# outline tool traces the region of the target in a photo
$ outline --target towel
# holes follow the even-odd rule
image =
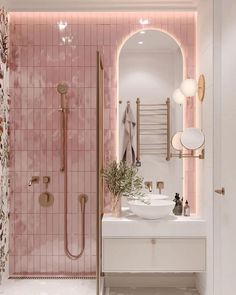
[[[122,161],[124,161],[128,163],[129,164],[134,164],[135,162],[135,153],[133,145],[133,139],[135,131],[135,128],[136,124],[134,116],[129,103],[128,103],[125,110],[124,116],[122,121],[124,125],[124,135],[122,151]]]

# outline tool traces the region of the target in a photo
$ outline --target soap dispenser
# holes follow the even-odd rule
[[[173,213],[176,215],[182,215],[183,209],[183,198],[181,201],[178,193],[175,194],[175,195],[175,197],[173,201],[175,202],[175,206],[173,210]]]
[[[184,216],[190,216],[190,206],[188,205],[188,201],[186,200],[184,208]]]

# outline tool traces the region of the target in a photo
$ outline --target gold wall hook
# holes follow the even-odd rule
[[[216,189],[215,192],[216,193],[223,196],[225,195],[225,188],[223,187],[219,189]]]

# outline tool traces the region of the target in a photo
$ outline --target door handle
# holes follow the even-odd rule
[[[225,188],[223,187],[219,189],[216,189],[215,192],[216,193],[224,196],[225,194]]]

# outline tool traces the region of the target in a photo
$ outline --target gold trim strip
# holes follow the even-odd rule
[[[97,233],[96,242],[96,253],[97,257],[96,258],[97,264],[96,268],[97,280],[97,289],[96,294],[99,295],[100,293],[102,273],[102,221],[103,213],[104,207],[103,209],[104,187],[103,178],[101,172],[104,167],[104,69],[100,52],[97,50],[97,218],[96,235]]]
[[[171,156],[170,149],[170,135],[171,131],[170,130],[171,128],[170,123],[171,125],[170,112],[170,98],[167,98],[166,104],[167,106],[167,155],[166,160],[169,161],[170,161]]]
[[[136,118],[137,122],[137,130],[136,141],[137,139],[136,146],[137,151],[136,156],[136,166],[141,166],[140,155],[140,100],[138,97],[136,102],[137,108]]]

